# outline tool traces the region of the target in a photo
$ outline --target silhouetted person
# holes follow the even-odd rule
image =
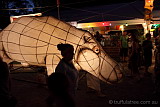
[[[55,70],[55,73],[59,73],[65,75],[65,76],[68,80],[69,84],[68,89],[68,94],[69,94],[71,98],[68,99],[74,99],[75,97],[76,91],[78,84],[78,72],[74,65],[72,61],[74,54],[74,47],[72,45],[68,44],[58,44],[57,47],[59,51],[60,49],[61,53],[62,57],[63,57],[58,64]],[[64,106],[61,107],[68,107],[64,105]],[[76,106],[74,105],[70,107]],[[65,103],[67,103],[66,101]],[[66,96],[65,97],[66,99]],[[55,100],[56,102],[56,99]]]
[[[70,95],[69,90],[69,81],[66,75],[62,73],[52,73],[48,78],[48,87],[51,93],[53,98],[56,105],[56,107],[75,107],[75,103],[73,97]]]
[[[146,75],[150,75],[151,73],[148,72],[148,68],[151,66],[152,62],[152,51],[153,47],[151,39],[151,35],[152,34],[148,33],[146,35],[147,40],[146,38],[145,42],[144,40],[142,44],[143,52],[144,59],[145,73]]]
[[[140,52],[139,48],[140,50],[139,43],[139,42],[137,38],[136,39],[136,35],[132,35],[131,38],[131,49],[129,57],[129,61],[130,65],[131,69],[130,67],[131,71],[131,75],[137,76],[136,77],[139,82],[140,78],[141,80],[138,67],[140,66],[138,64]]]
[[[155,72],[155,78],[153,79],[155,79],[154,83],[155,87],[154,94],[159,94],[160,92],[160,38],[157,42],[156,48],[155,51],[155,65],[154,72],[155,70],[154,74]]]
[[[94,36],[99,43],[100,43],[103,37],[98,31],[97,31],[95,35]]]
[[[57,66],[55,70],[56,73],[62,73],[66,75],[69,80],[70,84],[70,90],[71,94],[75,95],[76,90],[78,85],[78,71],[75,67],[72,61],[73,60],[74,52],[74,47],[72,45],[68,44],[58,44],[57,47],[59,51],[60,49],[61,53],[62,57],[63,57]]]
[[[1,57],[0,58],[0,107],[15,107],[17,102],[18,101],[14,98],[16,97],[11,96],[10,91],[10,82],[9,69],[7,63],[3,61]]]
[[[122,36],[120,36],[120,56],[121,60],[125,62],[127,59],[126,59],[128,56],[128,36],[126,31],[124,31]]]

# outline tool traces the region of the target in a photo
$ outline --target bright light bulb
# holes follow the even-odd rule
[[[149,3],[152,1],[148,0],[148,4]]]

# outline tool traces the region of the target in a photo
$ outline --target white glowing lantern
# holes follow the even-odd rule
[[[3,30],[0,35],[0,55],[4,58],[2,59],[8,63],[15,60],[22,63],[26,63],[30,65],[45,66],[46,66],[49,76],[53,71],[54,73],[55,68],[59,62],[62,57],[61,56],[60,51],[57,50],[57,44],[62,43],[68,43],[74,46],[75,52],[75,56],[74,58],[75,64],[80,66],[80,68],[87,71],[93,75],[104,81],[109,83],[118,82],[122,79],[123,75],[123,74],[118,63],[111,58],[104,52],[102,48],[99,44],[95,39],[93,35],[86,31],[80,30],[71,25],[52,17],[48,16],[46,17],[22,17],[16,20]]]

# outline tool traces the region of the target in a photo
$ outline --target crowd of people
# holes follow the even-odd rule
[[[124,32],[122,36],[120,38],[120,53],[121,61],[124,62],[128,62],[128,66],[130,70],[131,68],[131,74],[135,74],[135,72],[137,72],[140,67],[143,66],[145,67],[145,73],[146,75],[150,75],[152,73],[148,72],[148,68],[151,66],[152,62],[152,57],[153,55],[152,56],[153,50],[152,52],[153,48],[154,48],[153,43],[151,39],[151,34],[149,33],[148,32],[145,36],[146,40],[143,41],[141,45],[138,39],[138,37],[135,33],[131,34],[130,48],[128,44],[128,38],[129,38],[127,34],[127,32]]]
[[[128,67],[130,71],[131,71],[130,76],[135,78],[137,82],[140,82],[143,77],[146,76],[150,76],[154,77],[155,89],[155,93],[157,93],[159,89],[159,85],[160,75],[159,76],[160,68],[160,63],[159,65],[160,57],[160,47],[159,49],[160,44],[160,40],[159,35],[155,38],[157,39],[151,39],[152,37],[150,33],[145,34],[144,38],[145,38],[144,40],[140,40],[138,36],[140,36],[135,34],[137,33],[134,33],[130,34],[130,45],[129,47],[128,41],[129,35],[128,37],[127,32],[124,32],[122,36],[120,36],[120,53],[121,61],[124,62],[128,63]],[[153,57],[155,61],[154,66],[154,71],[149,71],[149,69],[152,65],[153,63],[153,59],[152,59]],[[144,67],[143,73],[141,75],[140,71],[141,67]],[[155,41],[155,45],[154,43]]]
[[[114,42],[116,41],[117,46],[120,48],[119,57],[120,55],[120,61],[123,62],[128,62],[129,64],[129,68],[132,66],[138,66],[136,67],[132,67],[132,68],[136,69],[142,66],[146,67],[145,68],[145,73],[146,75],[150,75],[149,71],[148,73],[148,68],[150,67],[152,63],[153,51],[156,50],[159,45],[159,36],[156,37],[154,43],[153,43],[153,38],[152,40],[151,35],[152,34],[148,33],[144,35],[140,35],[136,32],[132,32],[123,31],[123,33],[116,33],[111,35],[117,35],[117,38]],[[105,38],[98,32],[96,32],[95,37],[97,40],[97,41],[101,43],[101,41]],[[137,65],[132,65],[132,63],[135,63],[135,61]],[[156,45],[154,46],[153,44],[154,44]]]
[[[144,35],[140,35],[136,32],[133,32],[123,31],[123,33],[115,33],[114,35],[118,36],[117,37],[117,39],[113,42],[117,44],[114,46],[118,46],[120,49],[119,55],[120,59],[120,62],[129,64],[128,65],[128,67],[130,71],[130,77],[134,77],[138,83],[139,82],[140,82],[143,76],[152,76],[155,78],[155,92],[157,93],[158,88],[156,87],[159,87],[160,75],[160,34],[155,37],[157,38],[152,38],[151,34],[149,33],[148,33]],[[153,63],[152,64],[153,59],[151,58],[155,58],[155,62],[153,75],[152,74],[149,70],[149,69]],[[96,33],[95,37],[97,40],[100,44],[103,39],[103,37],[101,36],[97,36],[97,34],[101,35],[98,33]],[[140,75],[140,70],[143,66],[144,67],[144,71],[143,75],[141,73]],[[99,38],[96,37],[101,37],[101,39]],[[154,56],[153,54],[154,52]]]

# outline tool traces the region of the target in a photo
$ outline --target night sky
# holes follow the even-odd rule
[[[14,15],[19,15],[35,13],[41,12],[44,13],[44,12],[47,13],[50,11],[53,11],[53,9],[57,9],[57,0],[0,0],[0,7],[1,11],[0,12],[0,16],[3,20],[7,18],[3,18],[1,17],[6,17]],[[69,9],[71,7],[73,9],[77,8],[81,9],[83,7],[88,7],[104,5],[116,4],[123,3],[127,3],[137,1],[146,1],[144,0],[59,0],[60,2],[60,9],[63,10]],[[154,0],[155,6],[154,4],[154,9],[159,9],[160,1],[160,0]],[[6,5],[7,3],[8,5],[8,6]],[[9,1],[8,3],[6,2]],[[23,2],[20,2],[21,1]],[[26,9],[23,9],[24,8]],[[11,10],[8,10],[9,9]]]
[[[93,6],[102,5],[106,5],[118,3],[128,2],[137,1],[135,0],[60,0],[60,4],[63,5],[68,5],[72,7],[72,6],[75,7],[82,7]],[[141,1],[143,0],[139,0]]]

